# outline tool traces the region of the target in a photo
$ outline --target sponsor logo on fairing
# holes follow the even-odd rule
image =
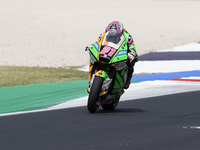
[[[99,46],[97,42],[96,42],[93,44],[97,51],[99,50]]]
[[[116,55],[118,56],[122,55],[127,54],[127,50],[123,50],[125,51],[121,51]]]

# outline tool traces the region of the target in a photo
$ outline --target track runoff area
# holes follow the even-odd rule
[[[160,96],[165,95],[194,91],[200,90],[200,43],[193,43],[187,45],[179,46],[172,49],[166,50],[162,50],[142,55],[138,58],[140,58],[139,62],[135,66],[135,70],[134,74],[143,74],[141,75],[133,75],[132,79],[132,83],[130,87],[121,98],[120,101],[134,100],[143,98]],[[60,99],[60,95],[62,96],[62,101],[64,101],[64,97],[66,97],[66,102],[56,105],[57,103],[53,99],[51,104],[48,99],[44,102],[42,100],[34,102],[34,98],[34,94],[32,94],[31,102],[27,108],[28,104],[21,109],[20,105],[20,109],[12,110],[12,112],[5,113],[1,113],[0,116],[4,116],[18,114],[46,111],[58,109],[62,109],[69,108],[73,107],[86,106],[87,102],[87,94],[84,89],[79,95],[79,97],[82,95],[82,98],[77,98],[76,97],[77,93],[72,91],[66,95],[62,92],[64,88],[62,88],[61,94],[55,89],[56,93],[52,98],[56,101]],[[36,99],[41,99],[44,95],[46,93],[52,92],[52,90],[47,89],[47,92],[43,93],[43,95]],[[81,70],[88,71],[88,66],[79,69]],[[37,89],[44,89],[44,86],[39,85]],[[87,84],[87,81],[81,81],[82,84]],[[34,103],[35,103],[36,107],[30,107]],[[45,103],[42,105],[37,105],[36,103]],[[36,91],[34,92],[38,95],[42,95]],[[60,86],[59,84],[55,86]],[[29,95],[30,93],[24,96]],[[76,86],[75,84],[72,85]]]
[[[96,114],[90,114],[85,106],[87,102],[87,96],[69,101],[65,103],[53,106],[46,109],[34,111],[26,111],[22,112],[5,114],[0,117],[0,142],[0,150],[6,150],[14,149],[17,150],[36,150],[74,149],[79,150],[88,149],[101,150],[103,149],[108,150],[113,149],[117,150],[128,149],[144,149],[153,150],[157,149],[168,150],[177,149],[186,150],[190,149],[195,150],[199,150],[200,144],[200,124],[199,120],[200,114],[200,103],[199,99],[200,93],[200,84],[199,80],[200,60],[199,58],[200,44],[191,44],[169,50],[151,53],[141,56],[141,61],[136,64],[135,72],[154,73],[147,75],[134,75],[132,79],[132,83],[130,87],[121,98],[121,100],[116,110],[112,111],[105,111],[101,109]],[[157,56],[161,57],[172,53],[176,54],[180,52],[183,56],[186,52],[188,57],[183,60],[177,55],[179,58],[173,58],[173,60],[158,60]],[[189,55],[187,51],[195,53],[195,59]],[[153,56],[154,60],[148,60],[145,57],[149,58]]]

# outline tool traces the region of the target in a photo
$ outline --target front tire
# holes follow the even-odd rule
[[[91,113],[95,113],[98,109],[100,105],[100,94],[104,79],[100,77],[97,76],[96,75],[94,80],[89,94],[87,106],[89,112]]]

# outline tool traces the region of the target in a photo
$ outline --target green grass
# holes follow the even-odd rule
[[[76,70],[77,67],[72,67],[68,69],[62,68],[49,68],[43,67],[45,68],[37,67],[24,67],[4,66],[0,66],[0,87],[14,86],[21,85],[34,84],[41,83],[54,82],[58,82],[72,80],[87,79],[88,77],[88,72],[84,72]]]

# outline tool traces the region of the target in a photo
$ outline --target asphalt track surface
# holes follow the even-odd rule
[[[139,150],[143,149],[148,150],[200,150],[200,99],[199,100],[200,91],[183,93],[156,97],[120,102],[117,109],[114,111],[104,111],[101,109],[95,114],[89,114],[85,106],[81,107],[44,112],[0,117],[0,150],[108,150],[106,149],[113,150]]]

